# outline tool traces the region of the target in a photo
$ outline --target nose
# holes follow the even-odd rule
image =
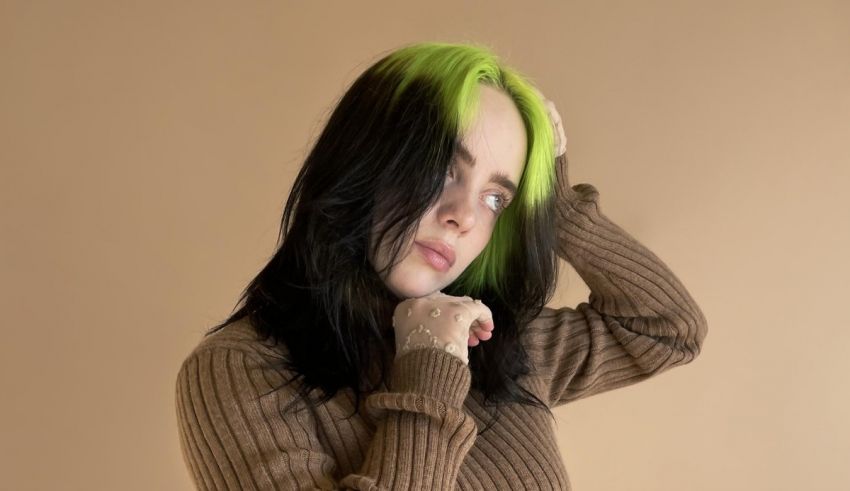
[[[438,206],[438,219],[440,223],[446,226],[456,228],[459,233],[464,233],[474,227],[477,219],[476,214],[475,203],[468,193],[463,192],[462,189],[456,189],[452,191],[445,190]]]

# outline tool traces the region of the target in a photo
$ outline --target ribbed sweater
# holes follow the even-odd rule
[[[478,432],[490,419],[480,392],[471,388],[471,370],[458,357],[432,347],[405,353],[394,361],[388,386],[367,396],[355,413],[353,391],[341,391],[328,402],[297,411],[283,409],[298,396],[292,386],[273,391],[293,374],[268,366],[285,354],[285,348],[260,342],[250,324],[243,318],[202,339],[181,365],[176,382],[176,408],[182,453],[198,489],[337,489],[380,490],[384,489],[469,490],[571,489],[554,433],[552,420],[547,410],[520,404],[505,404],[498,422],[479,436]],[[552,408],[589,396],[636,383],[696,358],[708,330],[704,315],[680,281],[658,257],[600,212],[597,189],[585,182],[572,187],[579,199],[559,208],[558,255],[572,265],[591,290],[589,300],[574,307],[546,308],[527,326],[522,337],[534,368],[521,384]]]

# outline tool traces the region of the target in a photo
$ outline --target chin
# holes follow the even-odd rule
[[[431,271],[411,268],[411,270],[397,271],[390,275],[386,283],[389,288],[399,299],[424,297],[440,290],[452,282],[454,279],[450,272],[444,273],[445,277],[440,277],[436,275]]]
[[[400,299],[423,297],[440,290],[441,286],[430,284],[426,284],[423,282],[404,282],[400,283],[388,282],[388,288]]]

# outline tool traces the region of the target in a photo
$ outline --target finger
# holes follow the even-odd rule
[[[547,110],[552,121],[556,125],[562,122],[560,115],[555,105],[552,101],[546,101]]]
[[[549,100],[544,101],[553,131],[555,140],[554,145],[556,156],[565,153],[567,140],[562,125],[562,119],[558,111],[553,102]]]
[[[494,331],[492,327],[485,328],[478,324],[473,324],[468,332],[470,337],[473,337],[479,340],[484,341],[491,339]]]
[[[480,316],[476,320],[472,327],[477,331],[487,332],[491,332],[495,329],[495,325],[491,314],[489,310]]]
[[[550,120],[554,126],[561,123],[561,118],[559,113],[553,101],[546,98],[538,89],[533,87],[534,90],[538,95],[543,102]]]
[[[471,329],[478,331],[493,331],[495,327],[494,323],[492,319],[488,319],[482,320],[479,318],[471,325]]]
[[[473,324],[470,328],[470,332],[475,334],[479,336],[484,333],[491,335],[494,331],[495,327],[492,321],[488,323],[482,324],[477,322]]]
[[[479,299],[474,299],[468,296],[462,297],[449,297],[448,301],[464,309],[466,313],[462,318],[466,319],[470,326],[492,319],[492,314],[489,308]]]
[[[468,342],[469,346],[477,346],[483,340],[489,340],[492,336],[492,332],[495,327],[491,310],[479,299],[470,299],[472,302],[466,302],[466,306],[473,311],[473,315],[477,315],[470,325]]]
[[[493,331],[478,331],[474,334],[478,337],[477,338],[483,341],[485,341],[491,339],[493,335]]]
[[[482,323],[478,321],[473,322],[469,328],[469,332],[478,335],[482,333],[493,333],[495,326],[492,320],[489,322]]]

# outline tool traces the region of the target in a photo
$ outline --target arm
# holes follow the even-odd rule
[[[562,186],[565,191],[558,198],[557,211],[558,255],[572,265],[591,290],[589,301],[580,303],[575,309],[567,307],[556,309],[546,308],[529,326],[528,349],[547,390],[548,403],[553,407],[595,394],[639,382],[670,368],[688,363],[698,355],[707,331],[707,324],[703,313],[673,272],[652,252],[601,213],[598,204],[599,194],[593,185],[583,183],[572,187]],[[565,183],[566,155],[561,155],[558,178]]]
[[[224,347],[197,351],[185,361],[177,378],[176,407],[184,459],[198,489],[415,489],[453,489],[459,467],[475,439],[476,426],[472,418],[461,409],[471,381],[470,369],[454,356],[435,349],[416,350],[397,359],[391,376],[392,391],[368,395],[364,406],[375,415],[376,431],[359,472],[335,479],[336,463],[320,442],[317,422],[311,411],[282,411],[297,395],[291,385],[264,396],[288,378],[251,353]]]

